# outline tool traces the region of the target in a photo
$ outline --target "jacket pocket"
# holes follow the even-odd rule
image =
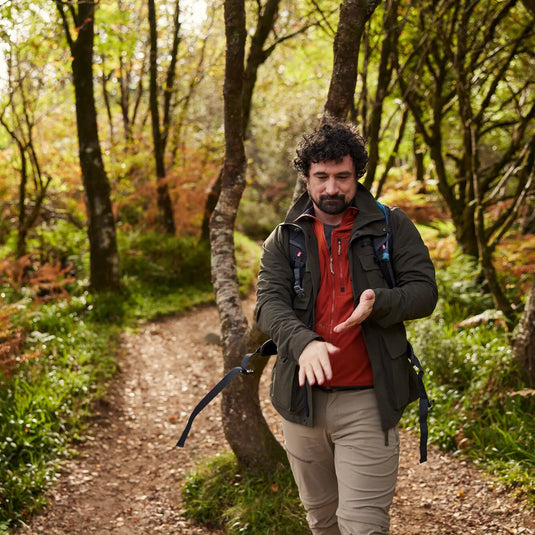
[[[410,366],[407,357],[407,353],[406,350],[398,355],[391,357],[390,362],[391,383],[395,387],[391,389],[393,406],[397,409],[403,409],[409,402],[411,382],[410,379]]]
[[[297,413],[306,409],[306,387],[300,387],[298,381],[299,367],[297,363],[291,359],[278,356],[272,372],[272,377],[270,393],[271,399],[273,404],[277,410],[289,411]]]
[[[381,287],[388,287],[376,258],[376,257],[370,242],[370,247],[365,244],[358,248],[358,257],[360,265],[368,282],[368,286],[372,288]]]
[[[397,329],[381,337],[381,345],[382,365],[385,381],[383,395],[387,395],[390,406],[397,410],[401,410],[405,408],[409,402],[414,399],[414,376],[411,376],[411,367],[408,358],[406,337],[403,330]]]

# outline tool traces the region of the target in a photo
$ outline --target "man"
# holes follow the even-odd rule
[[[306,181],[306,191],[292,207],[285,221],[274,230],[264,244],[258,283],[256,318],[261,329],[275,341],[279,352],[272,375],[271,396],[274,406],[282,416],[286,450],[312,532],[319,535],[368,535],[388,532],[390,507],[396,486],[399,452],[398,422],[406,405],[417,397],[407,354],[407,342],[403,321],[431,315],[438,299],[432,262],[417,230],[407,216],[399,208],[391,211],[393,243],[392,260],[397,286],[389,288],[375,259],[373,237],[385,234],[385,216],[373,197],[358,181],[365,171],[367,156],[363,141],[352,125],[329,120],[299,142],[294,165]],[[306,268],[301,283],[303,291],[294,292],[295,275],[290,258],[290,227],[303,233],[306,246]]]

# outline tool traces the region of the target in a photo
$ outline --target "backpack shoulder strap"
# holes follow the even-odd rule
[[[302,287],[303,274],[306,266],[306,250],[304,233],[298,228],[292,225],[289,230],[290,234],[289,238],[290,258],[291,266],[293,270],[294,280],[293,289],[297,296],[301,296],[305,293]]]
[[[408,349],[410,363],[417,376],[419,403],[419,414],[420,436],[420,463],[427,462],[428,422],[427,422],[429,411],[432,406],[432,402],[428,397],[423,380],[424,371],[419,360],[415,355],[411,344],[409,342]]]
[[[385,235],[379,236],[373,239],[373,245],[376,258],[385,279],[390,288],[394,288],[396,284],[395,276],[391,260],[392,244],[393,240],[391,226],[390,222],[391,218],[391,208],[377,201],[377,204],[385,216],[385,225],[386,231]]]

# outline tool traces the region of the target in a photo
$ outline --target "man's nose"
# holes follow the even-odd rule
[[[335,177],[331,177],[326,181],[325,186],[325,193],[329,195],[333,195],[337,193],[338,193],[337,183]]]

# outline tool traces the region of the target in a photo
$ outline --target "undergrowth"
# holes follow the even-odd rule
[[[445,450],[470,459],[492,473],[497,480],[514,489],[535,507],[535,421],[532,416],[535,412],[535,391],[526,389],[511,350],[511,335],[505,328],[500,315],[493,309],[489,296],[481,291],[475,267],[468,259],[460,257],[437,272],[440,300],[432,317],[412,322],[408,327],[409,337],[426,371],[424,379],[429,396],[433,403],[429,419],[429,440]],[[404,426],[418,430],[417,409],[413,406],[406,411]],[[471,316],[479,316],[479,321],[463,322]]]
[[[274,535],[284,533],[295,535],[310,533],[305,519],[304,510],[300,504],[298,494],[289,467],[281,467],[274,473],[269,476],[260,475],[240,468],[234,456],[228,452],[209,460],[194,473],[189,476],[182,490],[183,499],[189,517],[199,523],[211,528],[223,529],[226,534]]]
[[[25,347],[35,355],[10,374],[1,377],[0,402],[0,521],[6,527],[26,518],[43,503],[42,491],[55,479],[58,460],[68,454],[73,440],[77,440],[83,428],[84,417],[88,415],[91,401],[101,395],[106,381],[115,371],[114,354],[119,330],[94,323],[87,312],[87,303],[84,296],[70,298],[70,302],[65,301],[40,306],[20,321],[27,332]]]

